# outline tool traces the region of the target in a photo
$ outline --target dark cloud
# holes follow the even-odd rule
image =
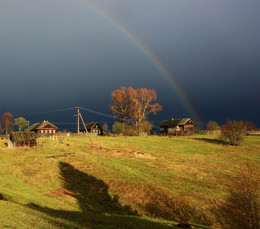
[[[15,0],[2,0],[0,4],[0,66],[1,88],[0,93],[1,101],[0,112],[26,113],[70,107],[79,105],[109,114],[110,97],[111,91],[123,86],[154,88],[158,91],[158,99],[164,110],[152,120],[159,120],[173,117],[184,117],[191,116],[174,88],[146,55],[118,28],[91,8],[85,0],[80,1],[26,0],[22,2]],[[147,0],[139,1],[99,0],[93,2],[112,15],[145,43],[165,65],[182,87],[204,122],[215,119],[222,124],[226,118],[249,119],[260,126],[259,116],[260,112],[259,95],[260,82],[259,73],[260,48],[259,13],[260,3],[256,1],[164,1]],[[93,114],[87,114],[91,120],[105,120],[107,119]],[[63,120],[71,120],[72,114],[62,116]],[[47,116],[33,116],[33,120],[40,119]],[[53,114],[50,118],[61,119],[57,115]]]

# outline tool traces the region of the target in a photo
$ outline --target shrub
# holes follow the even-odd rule
[[[215,130],[219,130],[220,128],[220,127],[217,123],[216,121],[209,121],[207,125],[207,130],[211,130],[211,131]]]
[[[112,127],[113,133],[119,134],[123,133],[123,124],[119,122],[115,122]]]
[[[245,135],[246,135],[246,131],[247,131],[245,122],[241,121],[237,121],[227,120],[226,124],[221,127],[221,133],[220,140],[231,145],[238,145],[242,142]]]

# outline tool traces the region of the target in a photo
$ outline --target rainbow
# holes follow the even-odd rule
[[[85,4],[89,9],[109,23],[113,26],[119,31],[142,52],[152,63],[173,87],[176,93],[177,94],[187,110],[195,121],[199,124],[200,120],[199,116],[194,107],[191,103],[188,98],[185,94],[182,88],[166,67],[162,62],[147,45],[142,42],[135,34],[130,31],[127,27],[117,20],[114,16],[110,14],[92,1],[88,0],[78,0],[81,2]]]

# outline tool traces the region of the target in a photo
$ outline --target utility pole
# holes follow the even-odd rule
[[[74,117],[77,117],[77,132],[79,137],[80,129],[79,130],[80,126],[80,118],[81,118],[83,125],[90,140],[92,145],[93,145],[93,143],[90,137],[89,133],[87,129],[84,121],[80,112],[80,107],[75,107],[77,111],[77,115],[74,115]]]
[[[80,120],[80,110],[79,112],[80,108],[81,107],[76,107],[77,111],[77,115],[76,115],[78,120],[77,121],[77,132],[79,136],[80,128],[79,130],[80,126],[80,122],[79,124]]]

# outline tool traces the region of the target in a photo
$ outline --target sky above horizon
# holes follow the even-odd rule
[[[44,119],[61,123],[74,123],[73,110],[48,113],[47,111],[53,111],[79,106],[110,115],[109,106],[112,105],[111,92],[123,86],[138,88],[142,87],[157,90],[158,101],[164,109],[158,115],[149,117],[152,121],[159,122],[165,119],[190,117],[205,125],[211,119],[223,124],[227,118],[238,120],[250,120],[260,127],[260,16],[260,1],[220,0],[141,0],[73,0],[0,0],[0,58],[1,96],[0,113],[11,112],[17,117],[22,115],[33,123]],[[95,121],[113,123],[113,118],[85,111],[81,112],[88,122]]]

